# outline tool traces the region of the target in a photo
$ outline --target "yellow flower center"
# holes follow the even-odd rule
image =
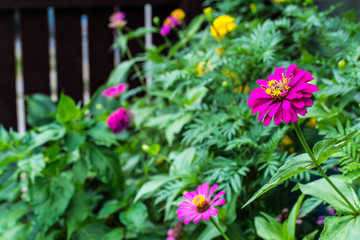
[[[288,85],[288,79],[284,77],[280,81],[274,80],[270,80],[268,83],[268,85],[265,90],[265,93],[272,96],[273,97],[277,100],[278,100],[285,96],[290,88]]]
[[[195,202],[196,207],[200,208],[204,207],[207,203],[207,202],[204,196],[202,195],[198,195],[194,197],[193,202],[194,204]]]

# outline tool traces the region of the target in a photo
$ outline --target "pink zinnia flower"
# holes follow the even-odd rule
[[[121,95],[121,94],[127,90],[127,84],[124,84],[122,83],[116,86],[111,87],[107,89],[102,92],[102,95],[109,98],[112,97],[117,97]]]
[[[110,16],[110,22],[108,26],[110,28],[120,28],[124,27],[127,23],[126,19],[125,21],[126,14],[122,12],[116,12]]]
[[[165,20],[161,29],[160,34],[163,36],[168,35],[171,29],[176,26],[181,24],[181,22],[177,20],[177,17],[168,16]]]
[[[186,224],[193,220],[194,223],[198,223],[201,218],[205,221],[210,219],[210,216],[214,216],[218,214],[218,210],[214,207],[225,203],[225,199],[217,199],[226,193],[225,191],[221,191],[215,195],[215,196],[211,201],[211,198],[216,189],[217,189],[218,185],[214,185],[209,189],[209,183],[205,183],[199,186],[198,186],[196,191],[192,192],[188,192],[183,196],[189,201],[182,201],[178,206],[180,207],[177,211],[178,218],[181,219],[185,217],[184,224]]]
[[[297,113],[303,116],[307,113],[306,107],[310,107],[314,104],[311,99],[312,93],[318,91],[318,87],[308,83],[310,81],[314,79],[309,72],[296,68],[299,67],[292,64],[288,68],[285,75],[285,68],[276,67],[274,74],[272,74],[267,77],[268,81],[260,79],[256,81],[260,86],[252,91],[248,100],[248,104],[251,108],[253,114],[259,112],[258,120],[261,121],[264,117],[264,125],[268,126],[273,118],[276,125],[280,124],[282,119],[286,123],[292,122],[293,123],[298,121]]]
[[[107,120],[107,123],[109,127],[113,132],[114,134],[119,133],[126,129],[126,128],[132,121],[133,115],[129,109],[120,108],[118,109],[112,113],[110,115]]]
[[[174,228],[169,229],[167,233],[168,237],[167,236],[166,240],[177,240],[177,239],[181,234],[183,227],[182,229],[182,225],[181,221],[177,221],[179,222],[174,226]]]

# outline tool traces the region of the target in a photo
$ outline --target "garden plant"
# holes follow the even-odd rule
[[[320,12],[312,0],[205,0],[203,13],[189,22],[184,11],[176,9],[165,19],[153,18],[154,27],[131,29],[127,26],[126,13],[118,12],[110,17],[109,31],[115,30],[118,36],[111,49],[119,48],[123,59],[112,71],[107,82],[97,90],[88,104],[77,103],[63,92],[57,104],[46,95],[36,94],[27,97],[27,122],[32,128],[22,136],[12,130],[0,129],[0,240],[45,239],[94,239],[98,240],[135,239],[154,240],[219,239],[312,240],[360,240],[360,90],[360,24],[354,10],[339,16],[331,15],[341,4]],[[162,36],[163,41],[134,55],[128,47],[130,40],[144,47],[143,36],[149,33]]]

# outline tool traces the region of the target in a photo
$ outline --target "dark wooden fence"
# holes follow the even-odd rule
[[[94,92],[98,87],[106,81],[109,74],[114,65],[114,55],[109,49],[114,40],[113,31],[107,27],[109,17],[115,9],[119,8],[127,14],[128,26],[132,28],[144,26],[144,5],[148,3],[152,5],[152,16],[159,16],[162,20],[175,8],[183,8],[187,15],[187,21],[201,12],[202,0],[61,0],[0,0],[0,7],[0,108],[0,123],[7,128],[12,127],[17,130],[16,77],[17,72],[16,67],[22,66],[23,86],[24,95],[35,93],[51,94],[49,85],[50,77],[48,7],[53,7],[55,12],[56,61],[57,85],[58,92],[63,91],[77,100],[81,100],[83,95],[81,28],[80,19],[85,14],[88,20],[88,42],[90,85],[90,93]],[[20,35],[22,50],[21,62],[16,64],[14,40],[16,35]],[[154,36],[155,45],[161,38]],[[137,51],[135,44],[130,43],[130,47]]]

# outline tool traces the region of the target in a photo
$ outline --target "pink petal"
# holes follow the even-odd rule
[[[186,218],[185,217],[184,224],[188,224],[191,220],[192,222],[192,219],[196,216],[200,214],[197,213],[195,214],[194,214]]]
[[[292,106],[290,109],[290,113],[292,117],[291,120],[292,123],[294,123],[298,121],[298,117],[296,112],[294,110]]]
[[[268,85],[268,81],[260,79],[256,81],[257,84],[261,86],[261,85],[267,87]]]
[[[283,120],[285,123],[289,123],[290,122],[292,117],[290,112],[287,110],[283,108],[282,116]]]
[[[305,74],[306,72],[304,70],[298,69],[300,70],[294,77],[291,81],[289,85],[291,87],[295,86],[298,82]]]
[[[210,203],[210,205],[217,199],[221,196],[225,194],[227,192],[223,191],[219,191],[221,192],[217,193]]]
[[[203,214],[202,213],[200,214],[194,218],[193,222],[196,223],[198,223],[200,220]]]
[[[219,213],[218,209],[214,208],[211,208],[206,211],[209,213],[211,214],[209,215],[215,216]]]
[[[194,192],[188,192],[184,194],[184,197],[191,202],[193,201],[193,198],[197,195],[195,194],[194,196]]]
[[[300,99],[295,99],[291,101],[291,104],[296,107],[299,108],[303,108],[305,105],[305,103]]]
[[[293,74],[294,70],[299,66],[297,66],[293,64],[289,65],[289,66],[286,73],[286,78],[289,78],[292,73],[294,76],[294,72]]]
[[[310,107],[313,105],[313,101],[311,99],[307,98],[303,98],[302,100],[304,101],[305,105],[305,106]]]
[[[271,74],[267,76],[268,81],[275,80],[276,79],[275,74]]]
[[[273,101],[274,100],[266,100],[268,101],[261,102],[251,107],[252,113],[253,114],[255,114],[257,112],[261,113],[264,112]]]
[[[207,211],[203,213],[202,217],[204,221],[211,219],[210,218],[210,213]]]
[[[214,203],[209,206],[212,207],[224,204],[226,201],[225,199],[220,199],[214,202]]]
[[[283,109],[288,110],[290,109],[290,101],[289,101],[285,99],[284,99],[282,103],[282,107]]]
[[[278,110],[281,105],[281,102],[277,103],[276,102],[273,106],[273,107],[269,112],[269,116],[272,117],[273,117]]]
[[[274,73],[276,80],[282,80],[283,76],[285,76],[285,68],[283,67],[279,68],[281,67],[277,67],[275,70],[275,73]]]
[[[199,213],[195,210],[193,210],[185,209],[184,211],[180,211],[178,212],[177,210],[177,215],[178,219],[181,219],[187,216],[196,214]]]
[[[207,196],[209,187],[209,183],[205,183],[203,184],[198,186],[197,189],[197,194],[199,195],[203,195],[205,197]]]
[[[264,119],[264,126],[269,126],[269,125],[271,121],[272,117],[271,117],[267,114]]]
[[[179,205],[178,203],[178,207],[190,208],[193,209],[191,208],[196,208],[196,206],[186,201],[182,201]]]
[[[302,95],[303,93],[303,97],[308,98],[310,98],[312,96],[311,93],[309,93],[303,92]]]
[[[282,114],[282,110],[278,111],[275,113],[274,119],[274,123],[277,125],[279,125],[281,122]]]
[[[300,99],[303,97],[303,94],[299,92],[297,94],[297,98]]]
[[[291,100],[295,99],[297,97],[297,93],[289,93],[289,94],[285,96],[286,99]]]
[[[210,189],[209,194],[207,198],[207,201],[211,201],[210,200],[213,194],[216,190],[218,186],[219,185],[214,184],[216,185],[213,185]]]
[[[304,115],[308,112],[307,111],[305,107],[303,108],[298,108],[294,107],[295,112],[301,115],[302,116],[306,116]]]

